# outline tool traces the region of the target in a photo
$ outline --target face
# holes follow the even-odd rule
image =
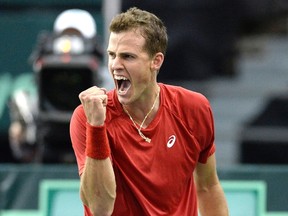
[[[127,105],[141,101],[143,102],[154,94],[153,90],[157,85],[156,79],[157,73],[163,61],[163,54],[159,53],[151,58],[146,51],[142,50],[145,43],[145,38],[137,31],[126,31],[128,32],[114,33],[112,32],[109,39],[108,50],[109,59],[108,64],[109,70],[114,80],[118,98],[121,104]]]

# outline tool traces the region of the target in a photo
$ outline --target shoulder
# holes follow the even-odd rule
[[[73,113],[72,118],[79,118],[83,119],[82,118],[86,119],[86,117],[83,107],[83,105],[81,104],[79,105],[75,108]]]
[[[210,125],[213,120],[213,116],[212,109],[208,100],[203,94],[183,88],[183,87],[167,85],[161,85],[162,94],[161,92],[162,100],[162,106],[164,111],[169,113],[173,115],[179,119],[181,119],[182,123],[186,125],[190,128],[195,128],[199,127],[199,121],[202,124],[206,124]]]
[[[195,107],[193,108],[204,106],[209,106],[210,108],[210,104],[207,98],[203,94],[184,88],[180,86],[176,86],[164,84],[160,84],[162,92],[163,92],[162,96],[164,101],[165,106],[176,106]]]
[[[76,130],[80,128],[78,127],[85,127],[86,121],[87,121],[86,117],[82,104],[81,104],[77,106],[74,111],[71,118],[70,123],[70,127],[71,131],[72,129]]]

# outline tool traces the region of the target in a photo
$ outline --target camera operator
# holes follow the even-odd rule
[[[107,79],[103,76],[105,68],[102,65],[103,57],[99,39],[97,36],[97,27],[94,19],[89,12],[79,9],[70,9],[64,11],[58,15],[54,23],[54,27],[53,32],[41,32],[38,37],[38,40],[29,60],[33,67],[36,89],[36,104],[29,103],[30,99],[26,99],[28,108],[28,114],[34,117],[28,122],[23,121],[23,115],[19,111],[23,110],[23,103],[16,103],[15,98],[21,93],[21,89],[16,92],[12,95],[11,106],[10,112],[13,117],[11,124],[10,143],[12,152],[14,148],[14,154],[20,162],[67,163],[75,162],[75,157],[71,147],[71,143],[69,135],[69,121],[73,110],[80,103],[77,99],[78,94],[84,89],[92,85],[107,85]],[[28,141],[25,137],[27,137],[28,128],[36,128],[32,133],[33,139]],[[22,94],[22,98],[32,97],[26,94]]]

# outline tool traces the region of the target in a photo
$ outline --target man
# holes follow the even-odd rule
[[[110,36],[107,50],[109,57],[108,66],[115,83],[115,89],[106,93],[105,89],[94,86],[80,93],[79,97],[82,104],[75,109],[70,125],[70,134],[78,165],[81,180],[80,189],[80,195],[84,205],[86,215],[121,215],[129,216],[154,215],[197,216],[199,210],[202,216],[228,216],[227,204],[216,171],[213,118],[209,103],[205,97],[198,93],[174,86],[157,83],[157,75],[163,62],[168,40],[166,29],[161,20],[151,13],[134,8],[131,9],[115,17],[110,24]]]

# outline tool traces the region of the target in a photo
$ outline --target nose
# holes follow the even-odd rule
[[[121,61],[119,57],[114,57],[116,58],[109,60],[111,61],[110,64],[111,62],[110,66],[111,64],[111,68],[113,71],[116,70],[123,68],[122,67]]]

